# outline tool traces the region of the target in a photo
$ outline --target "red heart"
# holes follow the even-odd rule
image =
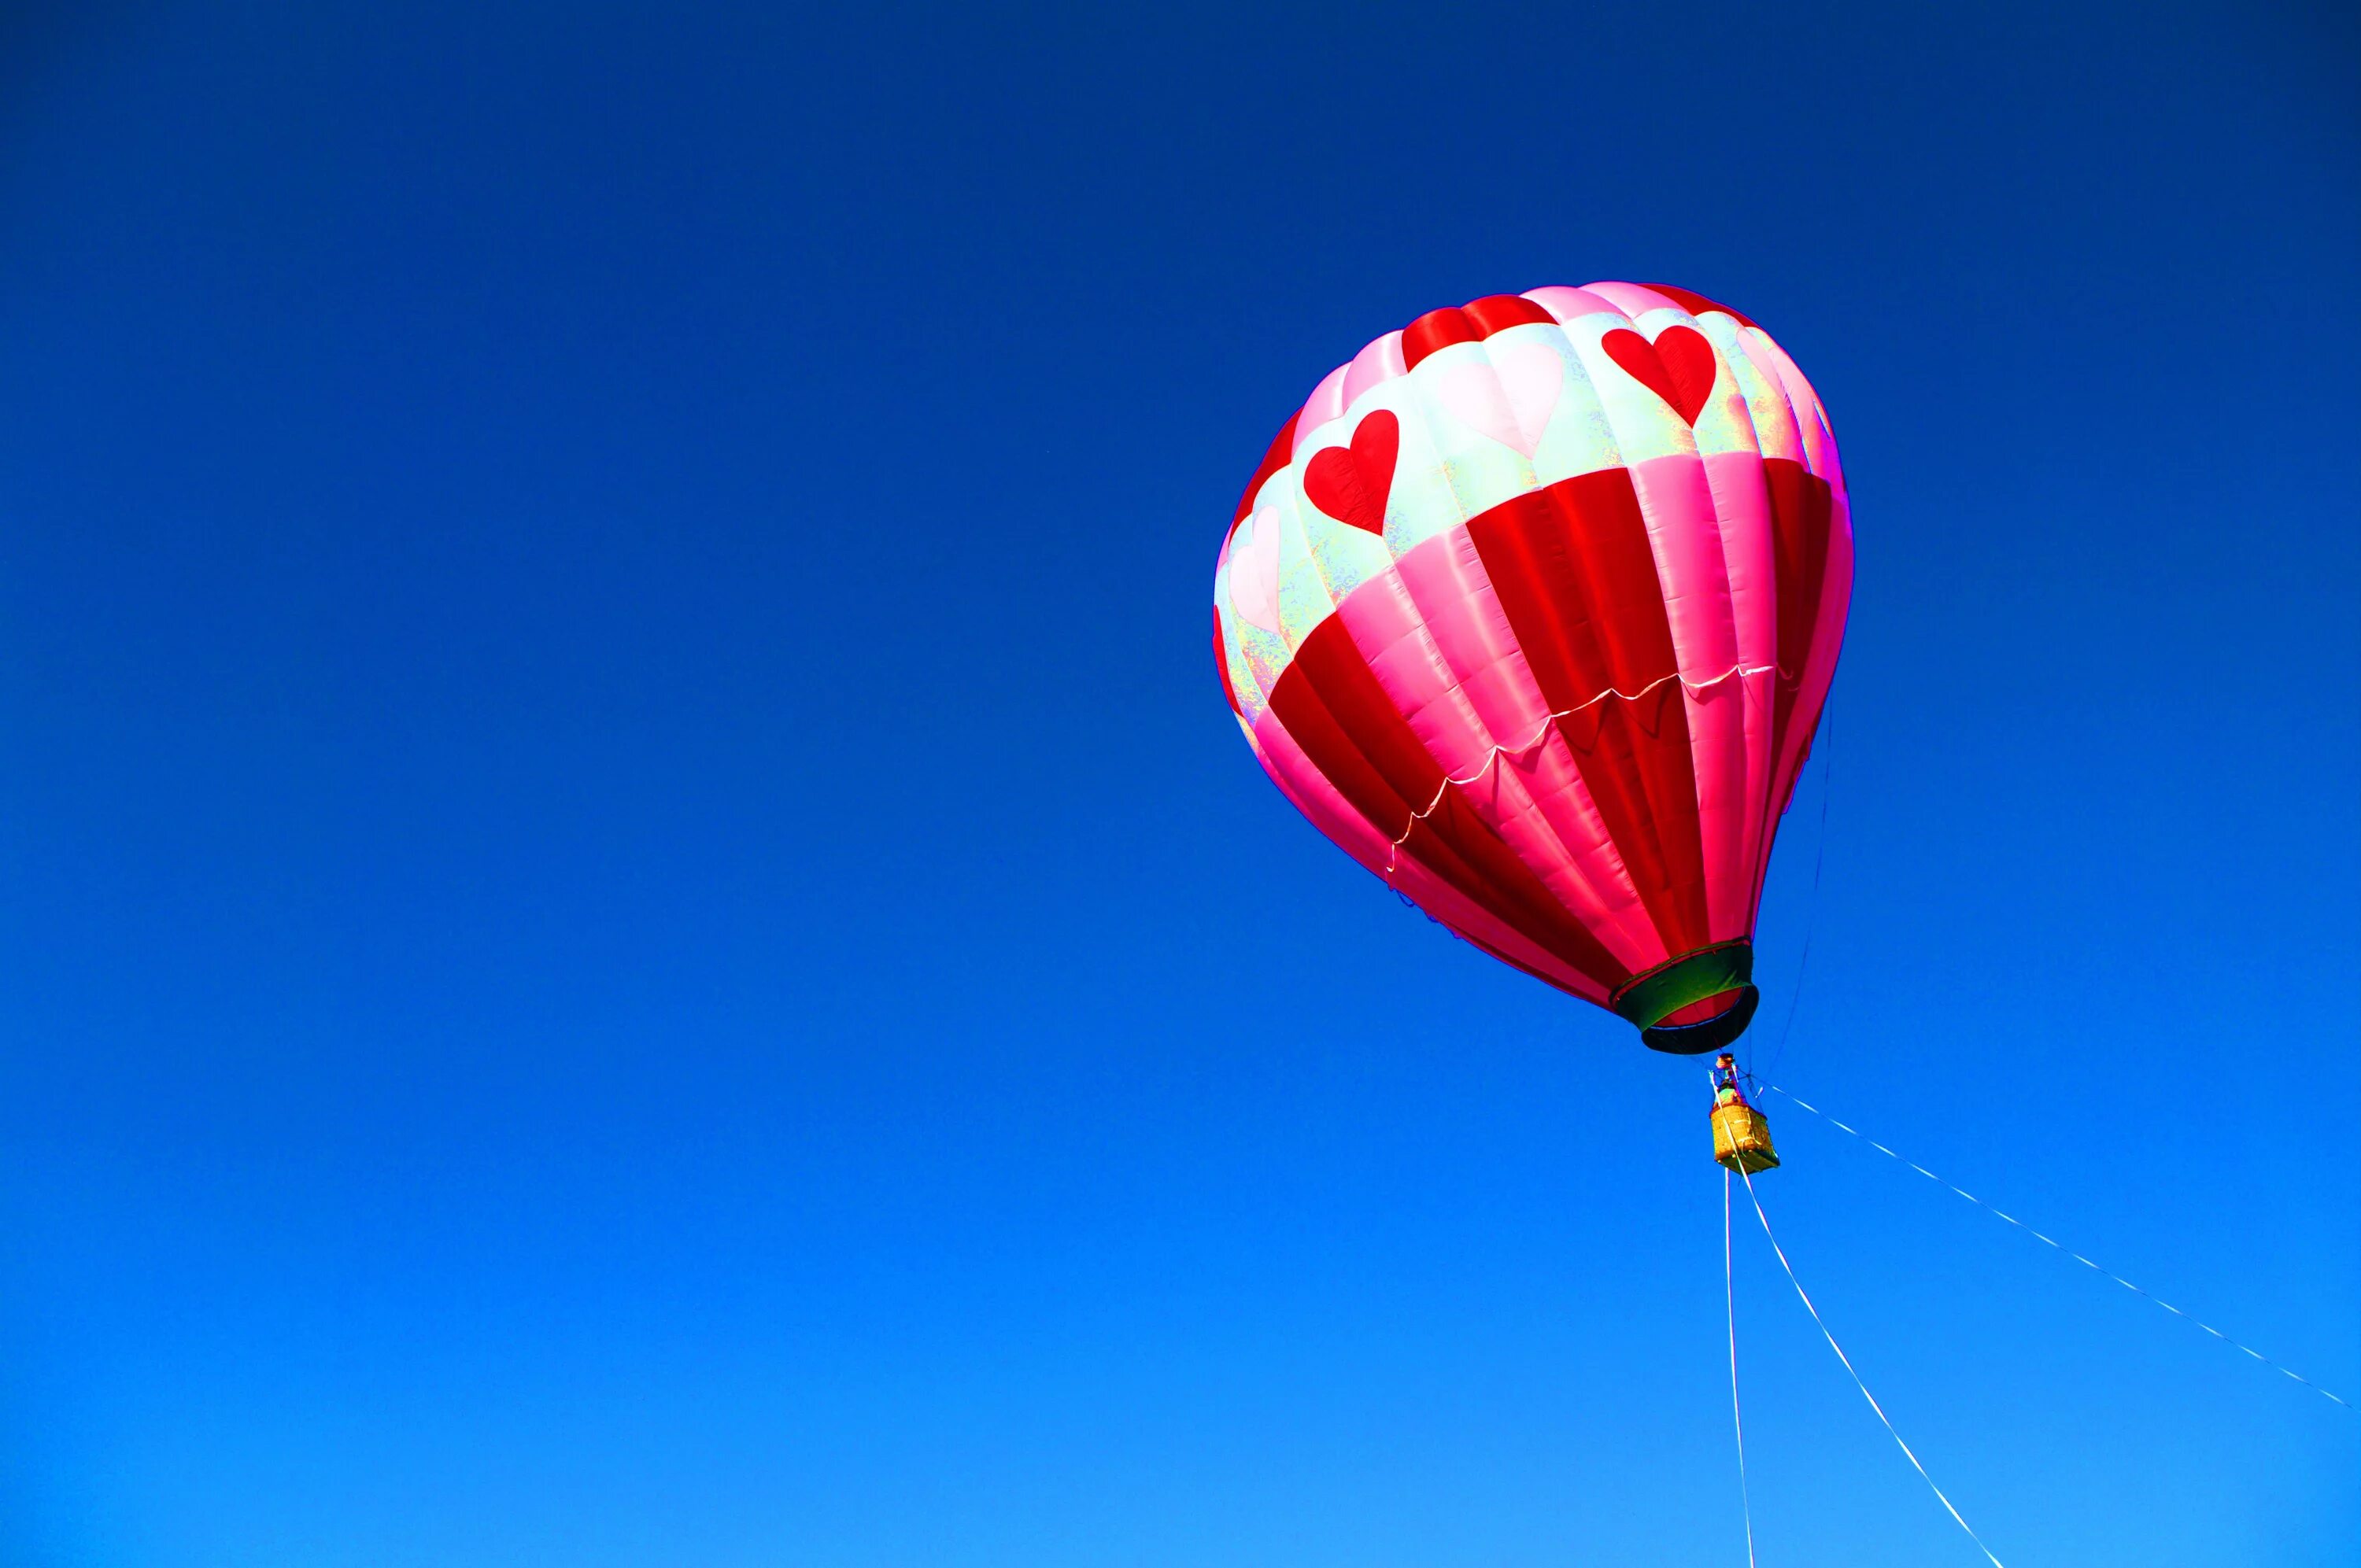
[[[1314,455],[1305,470],[1304,488],[1307,498],[1323,512],[1338,521],[1381,537],[1399,451],[1400,429],[1396,414],[1380,409],[1367,416],[1354,432],[1349,447],[1326,448]]]
[[[1600,345],[1611,359],[1629,375],[1652,389],[1691,426],[1710,398],[1717,373],[1717,360],[1709,341],[1695,328],[1678,324],[1665,328],[1653,344],[1636,331],[1617,328],[1606,334]]]

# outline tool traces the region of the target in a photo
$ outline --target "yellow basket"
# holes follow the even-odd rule
[[[1737,1103],[1716,1108],[1711,1116],[1716,1160],[1733,1171],[1752,1174],[1776,1168],[1779,1164],[1769,1132],[1767,1119],[1760,1111],[1748,1104]]]

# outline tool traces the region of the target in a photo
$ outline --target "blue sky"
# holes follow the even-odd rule
[[[1329,366],[1426,308],[1548,282],[1661,278],[1739,305],[1790,347],[1833,410],[1855,497],[1861,565],[1845,666],[1770,883],[1758,1061],[1799,1092],[2349,1398],[2361,1398],[2361,1232],[2351,1201],[2361,779],[2355,495],[2356,31],[2320,9],[1171,9],[1160,12],[159,5],[16,12],[0,50],[0,1558],[30,1565],[1480,1565],[1743,1562],[1723,1361],[1719,1198],[1697,1069],[1443,936],[1319,839],[1261,777],[1223,707],[1203,641],[1213,550],[1268,434]],[[1761,1187],[1798,1270],[1906,1436],[2004,1563],[2361,1563],[2361,1421],[1775,1102],[1784,1168]],[[1736,1277],[1763,1563],[1979,1563],[1843,1379],[1760,1241],[1741,1229]]]

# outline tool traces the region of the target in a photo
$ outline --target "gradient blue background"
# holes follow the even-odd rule
[[[1723,1359],[1719,1201],[1698,1069],[1448,939],[1316,837],[1262,779],[1222,707],[1204,643],[1214,547],[1268,433],[1327,367],[1425,308],[1552,281],[1664,278],[1740,304],[1789,345],[1834,409],[1859,510],[1860,575],[1845,669],[1771,879],[1760,1066],[1808,967],[1776,1078],[2334,1388],[2361,1398],[2354,1012],[2361,974],[2356,498],[2356,38],[2350,19],[2278,9],[1590,9],[1097,13],[443,5],[18,10],[0,49],[0,1561],[29,1565],[1480,1565],[1742,1562]],[[1775,1102],[1784,1168],[1762,1187],[1803,1278],[1937,1475],[2008,1563],[2318,1565],[2361,1562],[2361,1421]],[[1737,1276],[1763,1563],[1978,1563],[1869,1416],[1749,1229]]]

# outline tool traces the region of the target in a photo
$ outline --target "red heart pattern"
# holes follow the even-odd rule
[[[1381,537],[1399,452],[1400,428],[1395,413],[1380,409],[1367,415],[1354,431],[1349,447],[1325,448],[1313,455],[1304,472],[1305,495],[1319,510],[1339,521]]]
[[[1621,369],[1654,392],[1692,427],[1710,398],[1717,373],[1717,360],[1709,341],[1695,328],[1678,324],[1665,328],[1653,344],[1637,331],[1620,328],[1609,331],[1601,341],[1601,347]]]

